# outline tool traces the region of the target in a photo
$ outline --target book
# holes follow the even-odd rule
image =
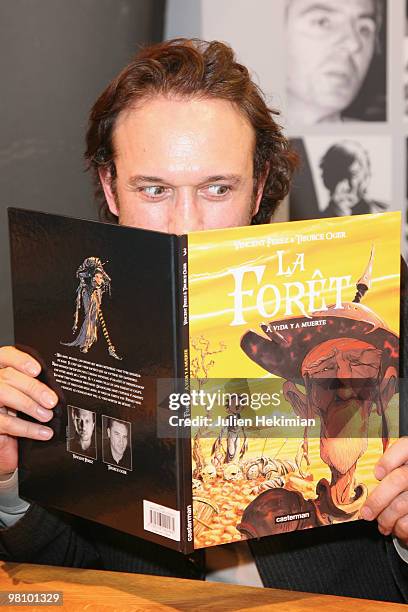
[[[398,437],[399,409],[400,212],[191,232],[180,236],[18,209],[9,209],[15,343],[42,363],[41,379],[55,390],[60,398],[50,425],[55,433],[50,441],[20,440],[19,494],[27,500],[79,516],[186,553],[204,547],[358,519],[361,506],[376,483],[372,469],[392,438]]]

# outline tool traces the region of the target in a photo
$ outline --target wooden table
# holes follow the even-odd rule
[[[281,590],[228,585],[224,584],[133,574],[22,564],[0,563],[0,591],[63,591],[64,606],[8,606],[3,609],[20,611],[26,610],[44,612],[49,609],[56,610],[98,612],[129,611],[192,611],[196,612],[214,610],[218,612],[247,611],[263,612],[269,610],[277,612],[297,612],[301,611],[332,612],[354,609],[358,612],[389,612],[406,610],[405,605]]]

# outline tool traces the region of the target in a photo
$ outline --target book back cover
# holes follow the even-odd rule
[[[174,344],[175,314],[174,289],[175,236],[40,213],[10,209],[10,223],[15,336],[17,346],[37,357],[44,368],[40,378],[58,392],[60,400],[50,424],[55,436],[47,443],[22,439],[20,446],[20,494],[25,498],[178,549],[182,540],[178,483],[178,459],[175,439],[165,439],[157,437],[156,402],[157,379],[176,377]]]

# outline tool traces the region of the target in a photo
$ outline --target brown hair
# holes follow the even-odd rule
[[[98,176],[98,168],[108,167],[113,181],[115,177],[114,152],[112,138],[116,119],[121,111],[153,95],[173,95],[189,97],[218,98],[230,101],[245,115],[253,127],[256,137],[254,156],[254,194],[261,179],[266,178],[259,210],[251,224],[268,223],[278,204],[288,193],[291,178],[297,163],[297,155],[290,147],[274,117],[280,114],[266,105],[262,92],[252,80],[247,69],[236,61],[233,50],[226,44],[216,41],[208,42],[197,39],[173,39],[142,49],[108,86],[98,99],[91,110],[89,126],[86,139],[87,147],[85,155],[88,167],[93,172],[96,188],[96,195],[100,202],[101,219],[112,221],[117,219],[109,211]]]

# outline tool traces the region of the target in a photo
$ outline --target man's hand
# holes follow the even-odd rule
[[[7,476],[15,471],[18,462],[17,439],[22,437],[40,440],[49,440],[53,434],[53,430],[40,424],[48,421],[53,417],[52,409],[58,402],[57,394],[35,378],[41,371],[41,365],[29,355],[13,347],[0,347],[0,479],[4,480]],[[19,418],[18,412],[28,414],[42,423],[37,424]]]
[[[367,520],[373,520],[377,518],[379,531],[384,535],[392,534],[404,543],[408,545],[408,437],[402,437],[388,448],[375,467],[374,473],[377,479],[381,481],[368,497],[361,511],[361,517]]]

